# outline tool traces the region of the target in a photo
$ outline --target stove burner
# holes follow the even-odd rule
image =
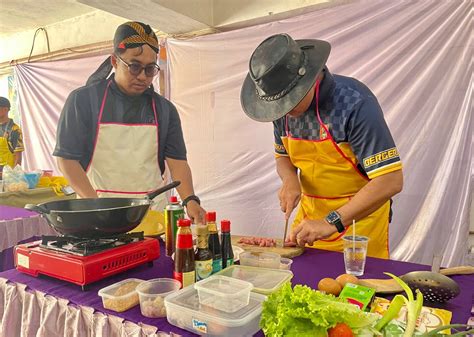
[[[69,236],[42,236],[42,240],[40,246],[45,249],[63,252],[81,256],[86,256],[101,252],[106,250],[131,243],[140,241],[144,239],[143,232],[138,232],[134,233],[128,233],[112,236],[114,237],[92,238],[80,238]]]

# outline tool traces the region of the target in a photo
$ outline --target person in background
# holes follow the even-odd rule
[[[288,240],[302,246],[306,245],[323,249],[342,251],[343,247],[341,239],[345,232],[352,233],[351,224],[356,221],[356,234],[369,236],[368,255],[383,258],[389,258],[388,241],[388,226],[391,219],[391,197],[400,192],[403,185],[402,167],[398,152],[376,97],[364,84],[353,78],[331,74],[326,65],[331,47],[328,42],[319,40],[293,40],[288,34],[277,34],[266,39],[257,47],[250,58],[249,71],[241,90],[241,103],[245,113],[252,119],[262,122],[273,122],[277,171],[282,181],[279,197],[281,209],[288,220],[295,206],[300,205]]]
[[[164,185],[165,161],[169,169],[172,179],[182,182],[177,189],[189,216],[194,223],[204,223],[205,211],[200,205],[200,200],[194,193],[191,171],[187,161],[185,145],[178,113],[174,105],[154,91],[151,80],[160,72],[157,63],[157,55],[159,48],[157,37],[149,25],[139,22],[127,22],[117,28],[114,38],[114,51],[88,80],[86,85],[71,92],[62,110],[57,130],[56,146],[53,155],[57,157],[58,166],[78,195],[83,198],[89,198],[109,196],[140,197]],[[116,72],[110,75],[112,69]]]
[[[4,167],[4,166],[9,165],[12,169],[17,165],[21,165],[22,159],[22,152],[24,151],[21,128],[12,120],[8,116],[10,108],[10,103],[8,99],[4,97],[0,97],[0,178]]]

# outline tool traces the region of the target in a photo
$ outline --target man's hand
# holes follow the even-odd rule
[[[192,200],[187,203],[186,208],[187,214],[190,219],[192,223],[197,224],[203,225],[206,224],[205,219],[206,211],[194,200]]]
[[[293,228],[290,234],[290,241],[295,243],[303,248],[307,244],[312,246],[314,242],[318,240],[327,238],[336,232],[337,232],[336,227],[328,223],[324,219],[318,220],[314,220],[304,219],[297,227]]]
[[[298,204],[301,198],[301,189],[300,185],[299,180],[296,176],[289,176],[283,180],[283,184],[279,191],[279,197],[281,210],[285,213],[285,219],[289,219],[291,214],[293,210]]]

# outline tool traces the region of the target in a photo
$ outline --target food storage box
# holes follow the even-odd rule
[[[196,283],[194,286],[198,293],[199,300],[201,305],[206,305],[225,312],[232,313],[247,305],[248,306],[250,293],[253,286],[251,283],[234,278],[224,276],[216,275]]]
[[[265,268],[280,269],[280,261],[281,257],[280,254],[269,252],[253,252],[247,251],[240,254],[240,264],[246,266],[252,266],[256,267]]]
[[[211,336],[224,336],[228,337],[247,336],[251,336],[258,332],[262,309],[262,304],[265,300],[266,296],[251,292],[248,305],[235,312],[231,313],[220,311],[208,306],[200,304],[197,290],[193,287],[188,287],[166,297],[165,303],[167,314],[167,319],[169,323],[181,328],[200,335]]]
[[[280,264],[279,268],[282,269],[287,270],[291,270],[291,266],[293,262],[293,260],[289,258],[284,258],[283,256],[280,260]]]
[[[140,309],[143,316],[154,318],[159,317],[166,317],[166,312],[164,304],[164,298],[168,295],[180,289],[181,283],[175,279],[165,278],[158,278],[156,279],[152,279],[141,283],[136,290],[139,296]]]
[[[279,289],[285,282],[291,280],[294,274],[289,270],[271,269],[237,265],[234,265],[222,270],[214,275],[219,275],[226,276],[249,282],[255,287],[251,291],[267,295],[268,295]]]
[[[98,295],[102,297],[103,304],[104,308],[118,312],[122,312],[127,310],[139,304],[139,297],[136,291],[136,287],[144,281],[140,279],[130,278],[113,284],[107,287],[103,288],[99,290]]]

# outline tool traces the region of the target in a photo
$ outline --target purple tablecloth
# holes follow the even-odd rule
[[[5,237],[0,238],[0,271],[14,268],[13,257],[13,246],[19,243],[29,242],[35,239],[38,239],[37,235],[46,234],[52,234],[53,230],[47,226],[46,221],[40,218],[39,217],[38,213],[26,210],[26,209],[8,206],[4,205],[0,205],[0,235],[5,236]]]
[[[0,205],[0,220],[9,220],[17,218],[24,218],[34,216],[38,216],[38,213],[34,212],[21,208],[14,207],[2,205]]]
[[[71,303],[93,307],[99,311],[124,318],[129,321],[137,323],[141,322],[158,327],[161,331],[178,333],[184,336],[195,336],[195,335],[171,325],[164,319],[154,319],[143,317],[138,306],[122,313],[117,313],[103,308],[101,298],[96,294],[99,289],[126,278],[148,279],[162,277],[172,277],[172,260],[164,255],[164,246],[161,241],[161,257],[155,262],[153,267],[141,266],[119,275],[91,284],[88,291],[82,292],[81,287],[58,280],[45,277],[35,278],[12,269],[1,273],[0,276],[14,282],[26,284],[31,289],[38,290],[51,295],[68,299]],[[319,280],[324,277],[335,277],[344,272],[343,257],[341,253],[320,250],[308,249],[303,255],[295,258],[292,270],[295,275],[292,281],[293,284],[305,284],[316,289]],[[448,303],[439,307],[453,311],[452,323],[460,323],[465,324],[470,316],[470,312],[473,301],[474,285],[474,275],[461,275],[453,277],[460,286],[462,291],[460,295]],[[417,270],[429,270],[429,266],[372,258],[367,258],[365,278],[384,278],[383,272],[388,271],[398,275]],[[260,331],[259,336],[263,335]]]

